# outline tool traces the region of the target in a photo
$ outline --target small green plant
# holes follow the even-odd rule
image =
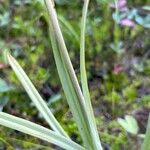
[[[54,56],[58,72],[66,98],[80,133],[84,145],[80,145],[71,140],[70,138],[56,119],[49,108],[36,89],[24,71],[15,59],[8,53],[6,54],[9,63],[12,68],[28,94],[32,101],[43,117],[49,125],[51,129],[49,129],[26,120],[3,112],[0,112],[0,125],[8,127],[33,136],[66,149],[71,150],[103,150],[102,146],[97,129],[93,111],[91,103],[89,91],[88,87],[86,71],[85,62],[85,31],[87,12],[88,8],[89,0],[84,0],[84,4],[82,14],[81,26],[80,47],[80,66],[81,84],[81,88],[78,81],[70,59],[64,40],[59,24],[55,7],[53,0],[45,0],[49,18],[49,25],[50,37]],[[121,125],[130,133],[137,134],[138,130],[138,126],[133,118],[129,116],[125,116],[125,120],[121,119],[118,120]],[[147,129],[145,136],[144,143],[142,146],[141,150],[150,150],[149,138],[150,140],[150,120],[149,118]],[[65,22],[61,16],[59,16],[60,21],[63,23],[74,36],[75,40],[78,41],[78,37],[72,28]],[[118,100],[121,98],[113,91],[111,96],[114,100]],[[129,93],[128,89],[125,93]]]
[[[132,134],[137,134],[139,129],[137,122],[134,118],[134,117],[128,115],[124,117],[126,118],[124,119],[120,118],[118,119],[118,123],[127,131]]]
[[[118,118],[118,123],[128,132],[134,135],[136,135],[141,138],[144,138],[144,141],[142,145],[141,150],[150,150],[150,144],[149,146],[150,136],[150,129],[149,131],[150,127],[150,115],[149,117],[146,131],[145,135],[143,134],[138,134],[139,127],[138,126],[137,122],[134,117],[130,116],[131,115],[126,115],[125,118],[126,119]]]

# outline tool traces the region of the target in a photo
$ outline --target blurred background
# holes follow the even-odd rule
[[[129,114],[133,115],[137,121],[140,129],[138,133],[145,133],[146,124],[150,108],[150,43],[150,0],[118,0],[118,6],[116,10],[114,1],[104,0],[91,0],[89,7],[86,31],[86,65],[90,91],[97,124],[101,139],[107,150],[125,150],[134,149],[138,150],[141,143],[141,139],[127,133],[121,127],[117,122],[117,118]],[[44,0],[0,0],[0,110],[16,116],[30,120],[46,127],[48,126],[31,101],[10,67],[8,66],[7,61],[3,54],[4,50],[9,49],[13,55],[21,65],[51,109],[63,127],[75,142],[81,143],[81,139],[68,107],[57,72],[50,43],[48,25],[48,19],[46,9],[44,4]],[[83,0],[55,0],[58,16],[67,47],[74,67],[80,82],[79,61],[80,24],[82,12]],[[10,149],[39,150],[47,149],[48,148],[40,145],[50,146],[49,144],[27,135],[0,126],[0,150]],[[61,149],[55,146],[51,146],[55,149]]]

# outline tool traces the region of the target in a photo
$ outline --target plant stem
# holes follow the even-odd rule
[[[102,148],[99,137],[96,125],[94,114],[92,107],[90,96],[90,92],[89,91],[87,78],[85,62],[85,35],[87,15],[88,10],[89,0],[84,0],[84,4],[82,12],[81,27],[80,44],[80,68],[81,82],[83,93],[84,96],[86,101],[85,102],[87,108],[87,112],[89,117],[91,129],[92,130],[91,135],[92,138],[95,139],[95,144],[96,142],[97,149],[102,149]]]

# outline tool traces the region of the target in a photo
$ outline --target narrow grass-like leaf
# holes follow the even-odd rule
[[[45,0],[45,3],[47,7],[48,13],[50,17],[50,19],[52,26],[51,24],[52,29],[54,32],[55,37],[58,48],[61,56],[64,62],[66,68],[68,72],[70,77],[71,77],[73,84],[73,86],[79,98],[80,97],[82,99],[81,102],[83,106],[85,103],[84,98],[82,93],[74,70],[71,62],[70,59],[65,43],[63,38],[61,30],[59,24],[56,13],[53,3],[53,1],[51,0]]]
[[[150,116],[149,114],[149,119],[148,120],[146,132],[143,145],[142,144],[141,150],[150,150]]]
[[[51,111],[50,110],[45,102],[39,94],[38,92],[26,74],[14,58],[8,53],[8,59],[9,63],[13,69],[23,86],[31,99],[40,112],[51,127],[53,130],[67,137],[68,137],[66,133],[58,122],[55,118]]]
[[[67,100],[72,112],[80,132],[86,149],[91,150],[102,150],[100,142],[98,142],[92,137],[93,133],[92,134],[93,130],[90,124],[91,119],[90,121],[86,108],[85,100],[82,93],[74,70],[71,62],[69,56],[63,37],[60,29],[59,24],[54,6],[51,0],[45,0],[45,1],[50,19],[50,33],[53,50],[54,55],[60,79],[66,96]]]
[[[51,143],[61,147],[65,149],[72,150],[84,150],[84,148],[74,142],[66,137],[63,136],[53,131],[41,126],[26,120],[10,115],[6,113],[0,112],[0,125],[2,125],[9,128],[22,132],[26,134],[28,134],[43,140]]]
[[[90,96],[88,87],[87,78],[86,70],[85,61],[86,63],[85,58],[85,36],[86,20],[87,14],[89,2],[89,0],[84,0],[84,4],[82,12],[81,27],[80,43],[80,67],[81,83],[83,92],[84,98],[85,96],[87,106],[90,107],[88,106],[91,102],[90,101]]]
[[[60,53],[56,44],[55,35],[54,36],[52,30],[51,33],[51,38],[53,50],[54,56],[56,63],[57,68],[60,78],[65,94],[74,117],[76,121],[80,132],[82,137],[85,136],[86,138],[90,138],[90,137],[89,133],[88,135],[87,124],[85,124],[85,114],[81,108],[79,101],[75,101],[79,98],[76,95],[75,91],[72,85],[72,82],[66,69],[63,61],[61,57]],[[83,138],[83,139],[85,143],[87,142],[88,144],[88,141],[85,141],[87,140]],[[90,150],[90,145],[89,148]]]
[[[100,142],[100,141],[96,125],[94,114],[92,107],[90,96],[88,85],[88,81],[87,78],[85,62],[86,62],[85,59],[85,36],[86,22],[87,14],[88,10],[89,0],[84,0],[84,4],[82,12],[81,26],[80,49],[80,68],[81,82],[83,93],[84,96],[86,101],[85,103],[86,105],[86,109],[89,117],[91,129],[92,131],[91,136],[94,140],[95,138],[95,144],[98,150],[101,149],[102,149]]]

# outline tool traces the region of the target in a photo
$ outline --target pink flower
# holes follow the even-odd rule
[[[115,64],[113,69],[113,73],[116,75],[120,74],[124,69],[122,65],[118,64]]]
[[[0,62],[0,69],[5,69],[3,68],[9,67],[7,65]]]
[[[123,26],[126,26],[134,28],[135,26],[135,25],[134,21],[131,20],[127,18],[126,18],[122,20],[121,20],[120,24]]]
[[[125,0],[119,0],[118,3],[118,8],[120,9],[124,9],[126,7],[127,1]]]
[[[118,2],[117,6],[120,12],[121,11],[126,11],[127,10],[127,6],[125,5],[127,5],[127,1],[125,0],[118,0]],[[110,7],[115,9],[116,8],[115,4],[111,4]]]

